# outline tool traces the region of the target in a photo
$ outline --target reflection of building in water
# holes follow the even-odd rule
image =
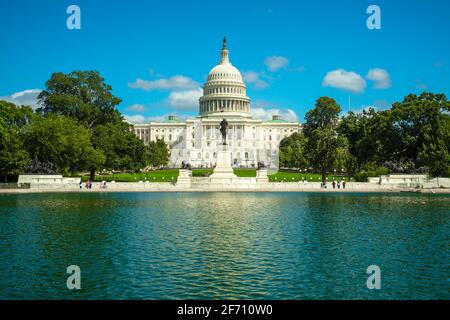
[[[282,119],[278,116],[273,116],[272,120],[265,122],[252,118],[250,111],[250,100],[246,93],[246,86],[243,81],[241,74],[229,61],[229,52],[224,39],[220,63],[210,71],[203,89],[203,95],[199,100],[199,117],[181,122],[171,115],[166,122],[154,122],[147,124],[139,124],[134,126],[135,133],[146,144],[157,139],[163,139],[171,146],[171,166],[179,166],[183,160],[188,162],[194,167],[210,167],[215,165],[217,147],[222,140],[219,130],[219,123],[225,118],[228,122],[228,128],[227,143],[231,150],[230,161],[232,165],[242,167],[256,167],[259,160],[269,164],[271,159],[277,154],[280,141],[290,135],[301,130],[301,125],[297,122],[289,122]]]

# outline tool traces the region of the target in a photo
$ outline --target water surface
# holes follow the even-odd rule
[[[371,194],[273,193],[91,193],[46,194],[0,195],[0,299],[449,299],[449,269],[450,197],[443,195]],[[66,286],[66,267],[75,264],[82,269],[82,291],[69,291]],[[382,289],[375,291],[368,290],[366,268],[374,264],[379,265],[382,272]]]

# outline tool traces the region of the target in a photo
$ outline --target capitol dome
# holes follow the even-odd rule
[[[214,80],[217,79],[223,79],[234,80],[239,81],[243,83],[242,77],[241,74],[238,69],[228,62],[229,63],[222,63],[216,66],[209,72],[208,77],[208,81]]]
[[[226,38],[223,39],[223,46],[220,55],[220,63],[211,70],[208,75],[207,80],[203,88],[203,95],[200,99],[200,116],[205,116],[212,117],[217,116],[224,117],[225,113],[229,116],[239,116],[250,117],[250,100],[246,95],[246,88],[241,74],[237,68],[233,66],[229,60],[229,52],[227,48]]]

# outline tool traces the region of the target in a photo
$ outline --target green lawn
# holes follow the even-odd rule
[[[256,177],[256,170],[252,169],[234,169],[234,173],[239,177]],[[213,173],[213,169],[194,169],[192,170],[194,178],[195,177],[201,177],[208,176]]]
[[[139,173],[120,173],[112,175],[113,174],[104,175],[99,172],[96,176],[95,181],[99,181],[106,180],[104,181],[129,182],[149,181],[152,182],[168,182],[176,180],[179,173],[178,169],[168,169],[162,170]],[[271,182],[278,182],[282,181],[287,182],[297,182],[305,179],[311,182],[321,182],[321,174],[310,173],[304,174],[305,173],[281,171],[268,177]],[[234,172],[239,177],[256,177],[256,170],[252,169],[235,169]],[[214,169],[193,169],[192,173],[194,177],[199,177],[211,175]],[[334,176],[335,175],[328,175],[328,181],[332,181]],[[87,180],[89,176],[84,176],[83,181]],[[336,178],[339,180],[342,178],[338,177]]]

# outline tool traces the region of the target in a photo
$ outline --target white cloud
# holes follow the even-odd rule
[[[145,111],[145,106],[144,106],[141,104],[134,104],[126,108],[126,111],[135,112],[141,112]]]
[[[386,70],[378,68],[375,68],[370,70],[366,76],[366,79],[373,81],[374,81],[374,88],[377,89],[387,89],[391,87],[391,81],[389,73]]]
[[[177,91],[171,92],[167,100],[168,103],[172,108],[180,110],[190,110],[194,111],[198,110],[199,103],[198,100],[202,96],[203,92],[201,88],[195,88],[197,89],[182,91]]]
[[[243,73],[243,78],[245,82],[251,84],[257,89],[264,89],[268,87],[269,87],[269,83],[265,80],[262,79],[264,78],[268,78],[268,77],[261,73],[254,71],[248,71]]]
[[[145,80],[138,78],[134,83],[129,83],[129,87],[135,89],[139,89],[147,91],[156,90],[185,90],[197,88],[199,85],[198,83],[189,77],[183,76],[181,75],[177,75],[169,78],[163,78],[155,80]]]
[[[342,89],[348,91],[355,93],[360,93],[364,92],[366,85],[365,80],[358,74],[354,72],[350,72],[343,69],[338,69],[333,71],[328,72],[323,81],[322,85],[326,87],[330,87]]]
[[[28,89],[30,90],[26,90],[14,93],[8,96],[0,96],[0,100],[4,100],[15,104],[20,106],[22,105],[26,105],[30,106],[34,109],[36,109],[41,106],[38,102],[37,98],[41,91],[40,89]]]
[[[270,109],[266,109],[259,107],[254,107],[251,109],[251,113],[254,118],[259,119],[265,121],[267,121],[272,119],[273,115],[278,115],[284,120],[292,122],[298,122],[298,117],[295,112],[291,109],[280,109],[276,108]]]
[[[289,63],[289,59],[285,57],[281,56],[270,56],[266,58],[264,62],[270,72],[275,72],[281,69],[281,68],[285,68]]]

